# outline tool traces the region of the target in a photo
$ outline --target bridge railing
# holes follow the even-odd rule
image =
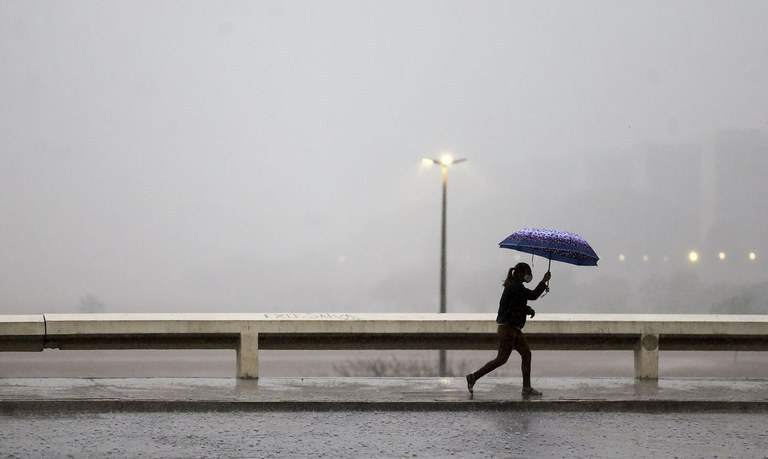
[[[0,315],[0,351],[40,351],[44,349],[93,350],[129,349],[232,349],[236,351],[238,378],[258,378],[258,357],[260,349],[342,350],[381,349],[434,349],[491,350],[497,347],[495,314],[445,314],[261,313],[257,314],[88,314]],[[527,322],[524,332],[532,350],[631,350],[634,354],[635,377],[641,379],[658,379],[658,363],[660,350],[737,350],[768,351],[768,315],[655,315],[611,314],[540,314]]]

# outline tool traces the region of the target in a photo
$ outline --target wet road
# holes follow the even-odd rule
[[[5,377],[125,378],[136,377],[234,377],[236,373],[235,351],[221,350],[79,351],[47,350],[42,352],[0,352],[0,376]],[[259,368],[261,377],[416,376],[435,376],[437,366],[437,353],[433,351],[260,351]],[[659,358],[660,376],[666,378],[712,377],[768,379],[768,352],[664,351]],[[632,351],[533,351],[533,377],[634,377],[634,357]],[[490,351],[448,351],[450,374],[462,375],[475,370],[496,355]],[[494,371],[493,377],[520,377],[520,357],[515,353],[507,364]]]
[[[764,414],[729,414],[550,413],[501,412],[346,412],[159,413],[131,413],[0,416],[0,458],[54,457],[186,457],[463,457],[738,457],[765,457],[768,452],[768,433],[764,428],[768,417]]]

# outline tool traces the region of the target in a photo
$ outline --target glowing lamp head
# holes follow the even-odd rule
[[[694,251],[690,251],[688,255],[688,258],[690,262],[695,263],[699,260],[699,256],[698,252]]]
[[[442,166],[449,166],[453,164],[455,160],[454,159],[449,153],[445,153],[440,157],[439,162]]]
[[[425,167],[430,166],[435,164],[440,165],[444,170],[451,166],[466,161],[466,158],[456,159],[449,153],[447,152],[441,155],[438,159],[424,158],[422,160],[422,165]]]

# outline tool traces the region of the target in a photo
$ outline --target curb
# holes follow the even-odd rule
[[[514,401],[422,401],[411,402],[309,401],[273,401],[167,400],[0,400],[0,415],[67,413],[108,413],[112,412],[131,413],[204,412],[247,412],[374,411],[498,411],[521,412],[625,412],[648,413],[768,413],[768,401],[656,400],[548,400]]]

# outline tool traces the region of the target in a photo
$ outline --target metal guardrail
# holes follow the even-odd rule
[[[495,314],[311,314],[275,313],[271,314],[51,314],[18,316],[0,315],[0,351],[41,351],[45,349],[81,350],[86,349],[234,349],[237,354],[237,375],[241,378],[258,378],[258,353],[260,349],[465,349],[495,349],[497,345]],[[768,350],[768,315],[644,315],[622,314],[539,314],[525,326],[526,337],[532,349],[561,350],[630,350],[634,351],[636,379],[658,379],[659,350]]]

